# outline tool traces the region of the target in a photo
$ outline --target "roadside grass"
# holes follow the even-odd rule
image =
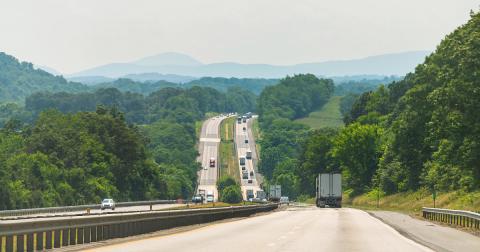
[[[242,206],[245,205],[258,205],[259,203],[258,203],[246,201],[242,202],[233,204],[221,202],[210,203],[198,204],[192,204],[192,203],[187,206],[187,205],[177,207],[169,208],[167,209],[170,210],[190,209],[210,208],[217,207]]]
[[[432,194],[424,188],[414,192],[407,192],[388,195],[384,195],[380,194],[378,209],[377,206],[377,195],[374,191],[350,198],[348,191],[344,192],[342,198],[342,206],[357,208],[367,210],[384,210],[402,212],[415,215],[420,217],[422,207],[433,207],[433,201]],[[480,212],[480,191],[471,192],[457,191],[451,191],[453,192],[437,193],[435,205],[437,208],[441,208],[472,211],[476,212]],[[299,196],[297,200],[303,203],[315,204],[315,197],[303,196]]]
[[[255,145],[257,152],[258,155],[257,156],[259,157],[261,149],[260,150],[261,146],[259,143],[260,138],[261,140],[261,133],[258,121],[258,119],[253,119],[252,122],[252,130],[255,141]]]
[[[344,205],[369,210],[389,210],[409,213],[417,216],[421,214],[422,207],[433,207],[433,200],[432,195],[427,189],[421,189],[414,192],[397,193],[392,195],[382,196],[379,199],[379,206],[377,209],[377,198],[376,193],[367,193],[353,198],[349,198],[348,194],[344,194]],[[473,192],[455,191],[450,192],[437,193],[435,205],[438,208],[473,211],[478,212],[480,211],[480,191]]]
[[[197,142],[199,138],[200,138],[202,126],[204,121],[196,121],[195,124],[195,128],[196,136]]]
[[[333,96],[322,108],[309,114],[308,117],[302,118],[295,120],[296,122],[301,123],[307,125],[313,129],[318,129],[326,127],[332,127],[334,128],[343,127],[344,125],[341,113],[340,112],[340,104],[341,96]]]
[[[237,120],[233,117],[226,119],[222,121],[220,128],[221,141],[219,146],[220,156],[220,167],[219,165],[220,173],[220,177],[225,176],[230,176],[234,178],[240,184],[240,179],[239,168],[237,160],[237,156],[235,150],[233,138],[234,130],[234,125]]]

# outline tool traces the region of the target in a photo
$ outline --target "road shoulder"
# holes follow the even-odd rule
[[[452,228],[439,225],[434,223],[413,218],[408,215],[396,212],[386,211],[366,211],[372,216],[380,220],[393,228],[406,237],[432,249],[436,251],[463,251],[467,252],[472,251],[479,251],[480,245],[480,238],[471,234]]]

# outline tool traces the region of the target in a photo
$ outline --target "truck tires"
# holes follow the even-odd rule
[[[318,201],[316,203],[317,207],[321,208],[325,208],[325,202],[320,200],[316,200]]]

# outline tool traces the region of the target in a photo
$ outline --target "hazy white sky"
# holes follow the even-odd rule
[[[48,66],[65,73],[70,73],[110,62],[124,62],[163,52],[172,51],[185,53],[205,63],[228,61],[252,63],[289,64],[337,59],[348,59],[380,54],[413,50],[433,50],[444,36],[469,19],[469,10],[479,11],[480,0],[182,0],[0,0],[0,50],[26,61]]]

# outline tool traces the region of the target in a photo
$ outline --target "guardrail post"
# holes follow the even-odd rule
[[[34,233],[30,233],[26,235],[26,251],[30,251],[29,252],[34,250],[34,245],[35,235]]]
[[[25,241],[24,237],[26,237],[22,234],[18,235],[17,236],[16,246],[17,248],[17,252],[24,252],[25,250]]]
[[[43,245],[44,243],[44,232],[40,232],[36,233],[36,246],[35,246],[37,251],[43,251],[44,247]]]
[[[70,245],[68,244],[69,240],[69,236],[68,229],[64,229],[62,230],[61,231],[61,246],[64,247]]]
[[[45,244],[46,244],[45,248],[47,249],[51,249],[53,248],[52,243],[53,245],[53,234],[52,236],[53,231],[47,231],[46,234]]]
[[[90,237],[91,242],[96,242],[97,240],[97,226],[92,226],[94,227],[90,227],[91,239]]]
[[[77,244],[83,244],[84,242],[84,228],[77,228]]]
[[[60,248],[61,246],[61,230],[54,230],[56,231],[52,231],[53,235],[53,247],[56,248]]]
[[[6,237],[6,245],[5,243],[6,252],[14,251],[13,250],[13,235],[10,235]]]
[[[76,245],[77,243],[76,244],[77,239],[76,228],[70,228],[69,231],[69,245]]]
[[[88,227],[84,228],[84,243],[90,243],[91,239],[91,227]]]
[[[102,241],[103,239],[103,227],[101,226],[96,226],[96,241]]]

